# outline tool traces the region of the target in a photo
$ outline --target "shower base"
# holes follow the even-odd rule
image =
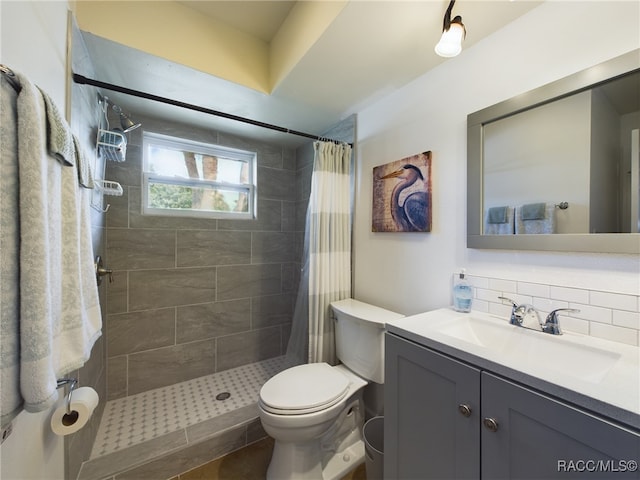
[[[289,366],[284,356],[266,360],[107,402],[104,411],[89,460],[82,464],[78,480],[112,478],[169,478],[265,437],[258,416],[257,399],[260,388],[271,377]]]

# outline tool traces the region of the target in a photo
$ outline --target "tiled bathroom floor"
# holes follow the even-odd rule
[[[197,424],[256,402],[260,388],[270,377],[287,367],[285,356],[275,358],[236,368],[123,398],[107,402],[91,454],[92,459],[113,453],[166,434]],[[215,399],[226,392],[231,393],[227,399]]]

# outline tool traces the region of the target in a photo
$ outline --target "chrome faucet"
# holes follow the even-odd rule
[[[539,313],[532,305],[526,304],[519,305],[509,298],[501,296],[497,298],[510,302],[512,306],[510,321],[510,324],[523,327],[523,322],[527,315],[535,315],[541,328],[541,332],[557,335],[561,335],[562,331],[559,323],[558,312],[566,312],[577,313],[581,310],[570,308],[561,308],[551,311],[544,322],[541,321]]]
[[[577,313],[581,310],[570,308],[559,308],[549,313],[544,324],[541,324],[542,330],[543,332],[555,335],[561,335],[562,331],[559,324],[558,312],[563,311],[573,313]]]

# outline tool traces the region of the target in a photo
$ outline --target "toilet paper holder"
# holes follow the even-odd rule
[[[69,385],[68,391],[66,395],[66,413],[71,415],[71,399],[73,391],[77,385],[77,378],[64,378],[57,380],[57,388],[64,386]]]

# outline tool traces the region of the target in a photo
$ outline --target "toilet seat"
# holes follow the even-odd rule
[[[343,374],[326,363],[313,363],[293,367],[279,373],[266,382],[260,390],[260,405],[268,412],[283,415],[301,415],[320,411],[328,408],[340,402],[347,394],[349,390],[349,379]]]

